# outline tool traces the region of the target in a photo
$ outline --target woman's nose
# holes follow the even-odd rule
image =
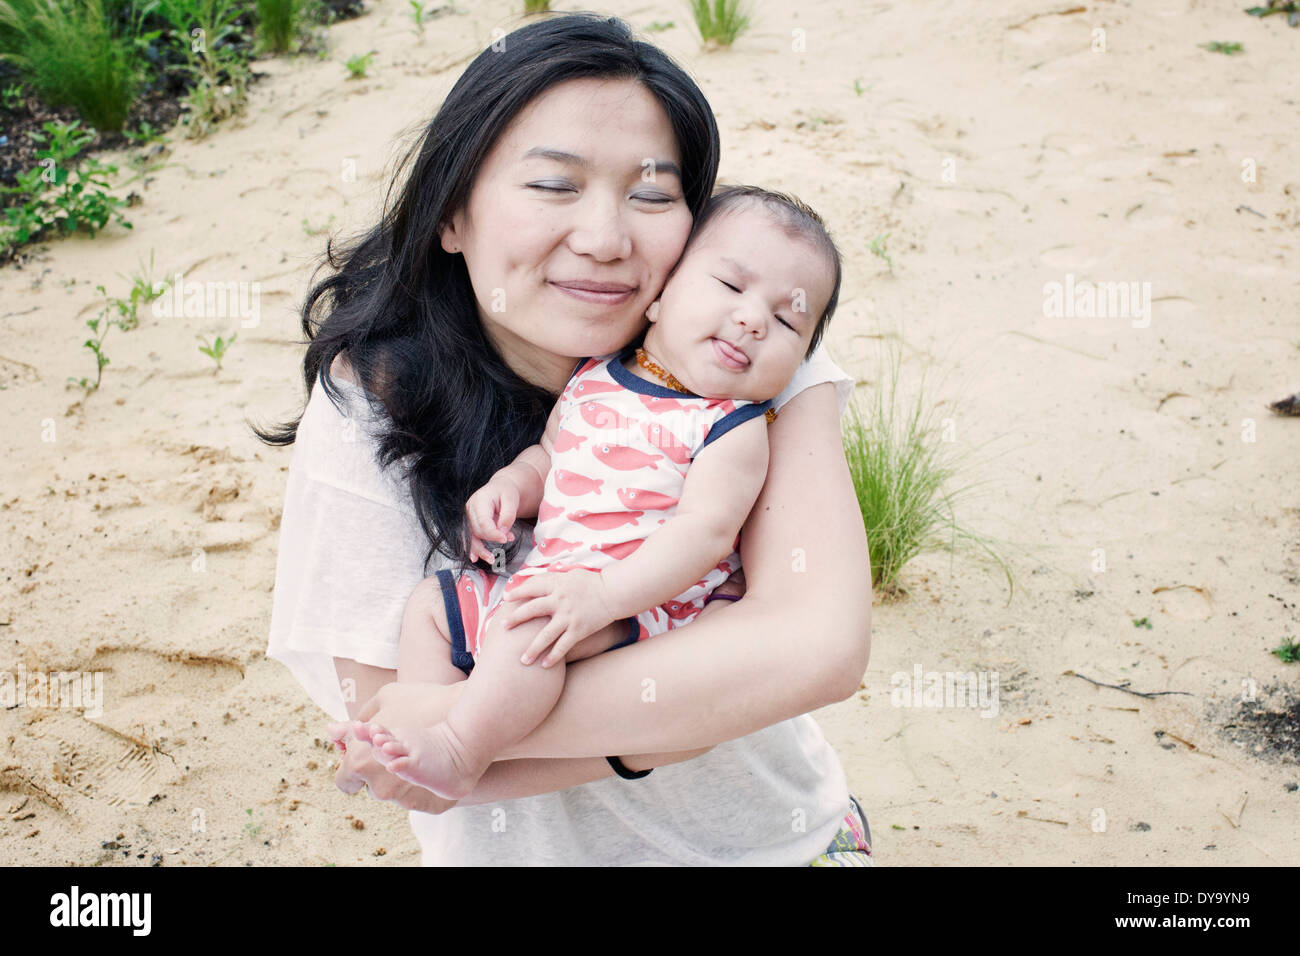
[[[575,208],[575,219],[568,243],[576,254],[591,256],[599,261],[607,261],[626,258],[631,254],[631,236],[619,204],[592,197],[586,199]]]

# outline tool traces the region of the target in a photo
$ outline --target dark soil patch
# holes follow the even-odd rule
[[[1239,701],[1220,726],[1220,733],[1248,754],[1268,760],[1289,763],[1300,763],[1300,695],[1287,684],[1258,689],[1255,701]]]

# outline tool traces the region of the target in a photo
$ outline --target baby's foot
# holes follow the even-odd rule
[[[443,722],[430,728],[406,729],[396,733],[374,723],[367,725],[365,737],[370,741],[374,758],[390,772],[404,780],[422,787],[445,799],[459,800],[470,793],[489,764],[473,760],[447,724]]]

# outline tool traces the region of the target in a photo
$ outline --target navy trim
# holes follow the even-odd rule
[[[636,617],[629,617],[625,619],[629,625],[629,633],[622,641],[608,648],[606,652],[624,647],[636,642],[640,629],[638,621]]]
[[[701,450],[733,428],[759,415],[764,414],[771,407],[772,399],[759,403],[753,403],[739,407],[726,415],[711,428],[701,446],[692,457],[692,461]]]
[[[703,397],[691,392],[680,392],[663,385],[647,381],[635,375],[624,367],[623,362],[636,351],[637,345],[629,345],[615,357],[608,361],[607,368],[610,375],[617,383],[635,392],[661,398],[698,399]]]
[[[466,651],[466,639],[456,591],[456,578],[449,569],[441,569],[435,573],[440,583],[447,618],[451,633],[451,662],[468,676],[474,667],[473,655]]]
[[[578,361],[571,373],[570,378],[577,374],[578,370],[582,367],[583,364],[589,361],[590,357],[584,357]]]

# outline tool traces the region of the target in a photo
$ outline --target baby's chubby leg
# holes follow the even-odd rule
[[[398,682],[428,682],[442,684],[450,684],[465,680],[466,676],[451,660],[451,632],[441,587],[437,575],[422,580],[413,591],[405,607],[400,633],[397,675]]]
[[[540,630],[549,622],[549,617],[535,618],[508,630],[500,624],[501,616],[496,614],[488,624],[482,647],[470,678],[444,723],[425,729],[389,729],[370,724],[366,735],[372,742],[376,759],[394,774],[448,799],[460,799],[470,793],[497,753],[524,737],[548,715],[563,689],[565,669],[563,662],[548,668],[520,663],[520,656]],[[606,650],[627,635],[626,622],[615,622],[583,640],[566,655],[566,660],[578,660]]]

